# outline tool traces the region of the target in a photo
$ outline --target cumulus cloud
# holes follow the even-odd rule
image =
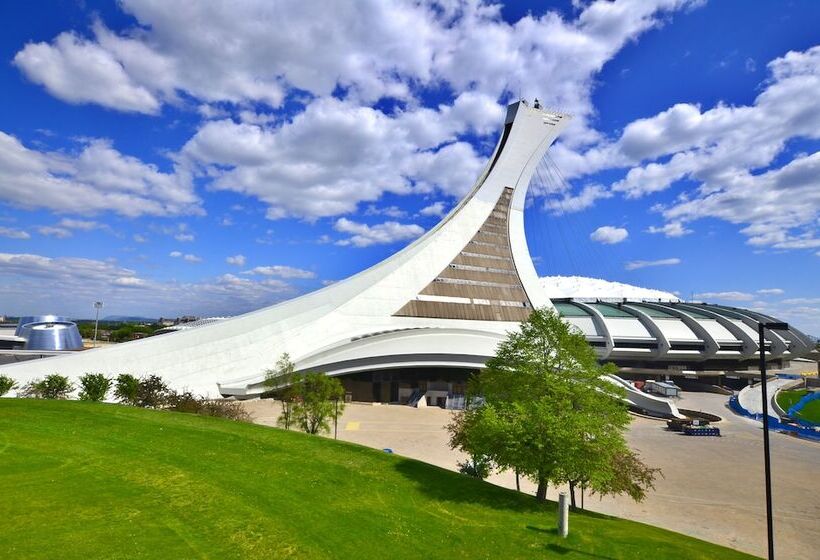
[[[561,198],[551,198],[546,200],[544,204],[545,208],[550,210],[555,215],[561,215],[567,213],[575,213],[586,209],[594,205],[597,200],[612,198],[614,195],[603,186],[598,184],[592,184],[584,187],[578,194],[574,195],[569,192],[565,192]]]
[[[440,200],[422,208],[418,213],[423,216],[429,216],[442,217],[446,214],[446,209],[444,203]]]
[[[627,270],[635,270],[649,267],[666,266],[679,265],[682,261],[678,258],[666,258],[668,259],[663,259],[651,261],[643,260],[630,261],[626,263],[625,268]]]
[[[205,315],[229,315],[252,310],[275,303],[296,293],[295,289],[284,281],[270,278],[259,281],[228,274],[195,282],[164,282],[141,277],[133,270],[119,266],[111,261],[69,257],[49,257],[40,255],[0,253],[0,295],[7,304],[7,312],[16,314],[35,313],[57,313],[79,318],[89,317],[92,313],[90,302],[102,300],[112,313],[139,314],[158,317],[188,314]],[[53,288],[56,281],[64,291],[55,292]],[[64,298],[65,291],[72,293],[72,298]]]
[[[236,255],[227,257],[225,263],[237,266],[244,266],[246,262],[246,257],[240,253]]]
[[[0,132],[0,198],[13,205],[28,209],[46,208],[55,212],[86,215],[109,211],[129,217],[145,215],[168,215],[202,213],[200,202],[193,189],[193,184],[185,172],[163,173],[156,166],[118,152],[108,140],[96,139],[85,141],[78,153],[46,152],[26,148],[15,136]],[[76,229],[82,229],[83,221],[70,219]]]
[[[605,244],[616,244],[625,240],[628,236],[628,229],[611,226],[603,226],[598,228],[590,234],[590,239],[597,242]]]
[[[346,218],[339,218],[334,225],[334,229],[340,232],[352,234],[349,238],[336,241],[336,245],[352,245],[356,247],[365,247],[376,244],[389,244],[418,237],[425,232],[423,228],[415,224],[406,224],[390,221],[371,226],[353,221]]]
[[[309,218],[331,216],[355,211],[359,202],[376,200],[385,192],[404,194],[429,191],[438,188],[447,193],[459,196],[465,193],[481,168],[482,162],[470,144],[456,139],[460,130],[457,126],[435,127],[435,134],[417,132],[423,128],[411,122],[418,114],[401,113],[392,116],[375,109],[331,98],[315,101],[289,122],[273,126],[238,123],[228,119],[206,122],[183,148],[180,158],[199,173],[211,178],[213,188],[233,191],[257,198],[268,205],[267,217],[275,219],[291,215]],[[436,123],[438,113],[430,110],[429,122]]]
[[[787,249],[820,247],[815,231],[820,208],[820,189],[817,184],[820,168],[820,152],[798,154],[783,164],[777,162],[792,138],[820,139],[820,112],[816,108],[816,93],[820,88],[820,45],[801,52],[791,52],[767,64],[770,76],[752,105],[732,106],[720,103],[707,111],[691,103],[681,103],[650,117],[639,119],[627,125],[618,139],[611,142],[604,141],[582,153],[558,145],[553,152],[566,174],[577,177],[608,168],[629,168],[626,176],[611,188],[633,199],[667,189],[682,179],[696,182],[698,187],[659,209],[668,224],[649,230],[671,236],[684,234],[687,223],[706,217],[716,218],[739,225],[751,245]]]
[[[316,274],[311,271],[283,265],[274,265],[270,266],[259,266],[247,271],[242,274],[270,276],[274,276],[282,278],[297,279],[306,279],[315,278]]]
[[[444,84],[454,91],[473,91],[492,100],[520,88],[528,96],[540,95],[547,104],[568,108],[583,121],[593,112],[589,98],[593,75],[628,42],[663,21],[665,14],[700,4],[699,0],[643,0],[595,1],[584,7],[575,19],[566,20],[556,11],[527,15],[511,25],[502,19],[500,6],[478,2],[432,3],[373,0],[335,5],[333,10],[323,10],[312,2],[293,0],[245,2],[192,3],[182,6],[148,0],[124,0],[120,6],[137,20],[139,27],[116,34],[97,21],[89,38],[67,30],[52,41],[27,44],[15,57],[14,62],[32,81],[42,84],[52,94],[67,101],[96,103],[110,108],[155,114],[163,102],[177,103],[180,90],[209,106],[215,102],[261,102],[275,107],[281,104],[290,90],[297,89],[319,97],[328,96],[341,85],[351,97],[366,103],[385,97],[412,99],[415,87]],[[488,116],[479,102],[462,104],[460,119],[476,119],[478,129]]]
[[[660,227],[650,226],[646,231],[652,234],[659,234],[659,233],[671,238],[684,236],[692,233],[692,230],[688,229],[680,222],[669,222]]]
[[[30,234],[23,230],[12,228],[4,227],[0,226],[0,237],[4,237],[14,239],[30,239]]]

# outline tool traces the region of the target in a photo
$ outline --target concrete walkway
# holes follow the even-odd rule
[[[637,504],[625,497],[600,499],[587,496],[585,505],[589,509],[662,527],[761,556],[766,554],[766,532],[761,423],[734,415],[726,406],[727,396],[701,393],[685,393],[676,403],[679,407],[718,414],[725,419],[719,425],[723,434],[721,438],[689,437],[666,431],[664,422],[635,417],[628,433],[629,442],[647,464],[663,469],[664,478],[657,480],[656,488],[643,503]],[[820,445],[773,432],[771,439],[777,557],[792,560],[814,560],[820,548]],[[416,409],[403,406],[348,405],[339,424],[339,438],[378,449],[391,448],[395,453],[454,470],[464,456],[449,449],[446,428],[452,413],[438,408]],[[274,425],[280,409],[274,402],[250,401],[245,404],[260,424]],[[514,474],[505,472],[492,475],[489,482],[515,489]],[[534,484],[522,479],[522,491],[534,493]],[[549,499],[557,499],[558,488],[550,488]]]
[[[738,395],[738,399],[739,403],[744,409],[753,414],[758,414],[762,415],[763,411],[762,400],[762,390],[760,384],[743,388]],[[776,392],[783,387],[797,383],[792,379],[776,378],[767,380],[767,395],[769,399],[768,408],[768,416],[778,419],[779,418],[773,403],[774,397]]]

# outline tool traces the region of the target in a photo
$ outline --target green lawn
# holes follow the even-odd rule
[[[686,559],[751,558],[744,554],[650,526],[589,513],[571,513],[571,535],[566,540],[555,536],[555,504],[537,504],[533,498],[428,465],[355,445],[270,428],[212,418],[94,403],[0,399],[0,558],[88,559],[143,558],[181,559],[196,558],[471,558]]]
[[[783,410],[787,412],[789,408],[795,404],[809,392],[804,389],[795,390],[781,391],[777,393],[777,403]],[[816,424],[820,424],[820,400],[814,400],[804,407],[796,417]]]

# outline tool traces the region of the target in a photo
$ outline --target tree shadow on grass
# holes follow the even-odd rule
[[[393,465],[396,471],[414,482],[418,491],[435,500],[450,502],[476,504],[494,509],[511,510],[521,512],[542,512],[546,514],[556,511],[556,504],[552,502],[537,502],[533,496],[496,486],[471,477],[417,461],[401,458]]]
[[[591,553],[561,545],[552,543],[545,545],[545,548],[550,551],[560,555],[566,555],[571,553],[574,555],[578,555],[590,558],[605,560],[617,560],[612,557]]]

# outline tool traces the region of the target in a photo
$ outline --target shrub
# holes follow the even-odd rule
[[[466,461],[457,463],[458,469],[460,473],[479,479],[486,479],[491,473],[491,461],[486,457],[480,456],[478,457],[473,457]]]
[[[117,378],[115,383],[114,396],[122,403],[136,406],[138,403],[140,380],[134,376],[129,374],[120,374]]]
[[[198,397],[187,391],[181,393],[171,392],[168,395],[166,401],[169,409],[180,412],[198,414],[208,416],[219,417],[239,421],[250,421],[250,416],[241,404],[235,401],[217,400],[211,400],[204,397]]]
[[[56,374],[52,374],[41,380],[36,380],[31,382],[24,386],[20,392],[22,397],[29,398],[56,399],[66,399],[71,391],[75,388],[70,382],[67,377]]]
[[[170,393],[166,384],[161,377],[155,375],[151,375],[140,380],[139,382],[137,398],[137,406],[148,408],[160,408],[166,404]]]
[[[0,375],[0,396],[4,395],[13,389],[17,386],[16,382],[11,378],[4,375]]]
[[[98,402],[104,400],[111,386],[111,380],[102,374],[87,373],[80,378],[81,390],[79,396],[80,400]]]
[[[240,402],[223,400],[209,400],[202,398],[202,410],[198,413],[209,416],[224,418],[236,421],[244,421],[248,422],[252,419],[249,414]]]

